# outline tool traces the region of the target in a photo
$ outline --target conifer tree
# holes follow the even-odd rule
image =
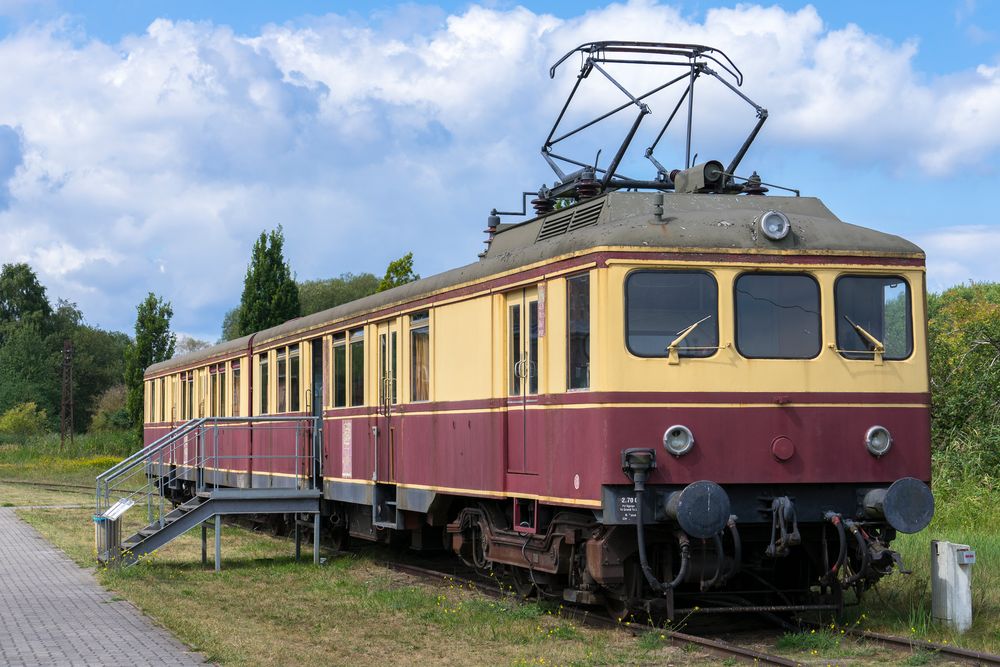
[[[143,377],[145,369],[150,365],[169,359],[173,356],[177,336],[170,332],[170,319],[173,314],[171,305],[150,292],[146,298],[137,308],[137,318],[135,326],[135,339],[129,343],[125,353],[126,409],[130,422],[138,431],[141,438],[143,419]]]
[[[300,315],[299,293],[290,268],[283,255],[283,231],[280,225],[269,233],[263,232],[254,244],[250,263],[247,270],[239,313],[239,335],[245,335],[277,325]]]

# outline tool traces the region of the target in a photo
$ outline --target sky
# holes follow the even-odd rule
[[[1000,156],[1000,4],[963,0],[913,5],[901,3],[725,4],[710,2],[453,2],[425,3],[216,0],[210,3],[187,0],[0,0],[0,263],[29,262],[51,296],[77,303],[89,324],[131,333],[137,304],[151,291],[173,303],[175,332],[211,341],[218,340],[223,314],[239,301],[251,245],[262,230],[283,226],[289,263],[299,281],[369,271],[380,275],[390,261],[412,250],[417,272],[426,276],[477,260],[489,209],[517,209],[521,193],[555,180],[538,152],[576,76],[575,59],[549,79],[548,66],[582,42],[611,39],[703,43],[724,50],[744,73],[743,92],[770,112],[768,121],[739,169],[821,198],[842,220],[910,238],[928,253],[928,285],[934,292],[967,281],[1000,280],[1000,215],[995,204]],[[701,159],[728,160],[754,122],[753,110],[717,86],[697,95],[693,144]],[[608,158],[630,118],[580,137],[574,149]],[[652,178],[655,173],[640,153],[651,137],[641,134],[623,168],[631,177]],[[684,163],[681,139],[670,135],[656,156],[671,169]],[[616,91],[594,87],[584,99],[592,113],[618,102]],[[673,103],[656,98],[654,112]]]

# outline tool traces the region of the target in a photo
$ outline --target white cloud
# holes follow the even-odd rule
[[[709,11],[700,23],[651,0],[635,0],[565,20],[519,8],[502,11],[473,6],[459,16],[414,6],[372,15],[371,20],[331,15],[263,29],[259,35],[243,36],[213,24],[156,20],[145,32],[113,45],[81,38],[69,21],[26,27],[0,41],[0,125],[20,138],[17,168],[0,186],[0,261],[32,261],[51,293],[78,301],[90,320],[127,329],[136,304],[150,289],[174,301],[177,326],[206,338],[238,295],[252,240],[262,229],[284,224],[289,257],[300,278],[325,277],[347,271],[380,270],[388,260],[414,249],[422,274],[474,260],[488,209],[517,206],[517,192],[553,180],[537,151],[575,76],[575,58],[550,82],[547,69],[561,54],[583,42],[607,38],[698,42],[720,46],[744,69],[746,93],[773,113],[761,139],[775,149],[820,150],[849,164],[860,160],[902,171],[915,165],[929,173],[993,165],[1000,140],[1000,73],[996,63],[936,80],[914,69],[915,42],[895,43],[852,26],[831,31],[813,6],[794,12],[751,5]],[[753,123],[752,111],[731,102],[719,85],[700,92],[696,147],[706,156],[724,142],[730,152]],[[615,91],[595,85],[588,98],[607,105]],[[641,148],[656,129],[651,125],[635,145]],[[668,108],[673,102],[656,98],[653,110]]]
[[[1000,255],[1000,225],[979,224],[947,227],[935,232],[917,237],[916,242],[923,247],[927,256],[928,276],[928,288],[933,291],[940,291],[954,284],[972,281],[1000,281],[1000,270],[997,260]]]

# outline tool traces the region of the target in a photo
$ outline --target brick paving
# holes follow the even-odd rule
[[[0,664],[15,666],[77,666],[127,667],[204,665],[204,658],[193,652],[127,602],[118,600],[98,584],[92,573],[78,566],[31,527],[16,517],[13,509],[0,507]]]

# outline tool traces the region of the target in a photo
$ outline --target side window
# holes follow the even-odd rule
[[[268,414],[270,409],[269,402],[269,380],[268,353],[265,352],[259,355],[261,385],[260,390],[260,414]]]
[[[277,353],[276,358],[276,386],[277,394],[276,399],[277,403],[276,408],[276,413],[282,413],[286,411],[287,403],[286,397],[287,393],[287,370],[286,353],[284,349],[280,349]]]
[[[345,407],[347,404],[347,354],[346,333],[339,333],[333,335],[333,355],[332,357],[333,369],[332,375],[333,379],[333,407]]]
[[[869,336],[884,345],[884,359],[891,360],[905,359],[912,353],[913,341],[910,293],[906,282],[901,276],[841,276],[835,284],[835,299],[837,346],[843,356],[850,359],[872,359],[875,346]]]
[[[429,314],[427,310],[410,316],[410,334],[411,346],[410,353],[411,365],[410,369],[411,387],[410,401],[428,401],[430,397],[429,387],[430,383],[430,339]]]
[[[166,378],[162,378],[156,381],[159,383],[159,421],[163,422],[167,421],[166,404],[166,391],[168,382]]]
[[[155,418],[153,413],[155,402],[155,381],[146,380],[144,383],[146,389],[144,418],[147,423],[153,422]]]
[[[297,344],[288,347],[289,369],[289,389],[290,393],[289,402],[289,411],[294,412],[299,411],[301,402],[300,369],[300,346]]]
[[[642,270],[630,273],[626,280],[626,339],[629,352],[641,357],[667,357],[669,345],[686,330],[694,326],[676,347],[679,357],[708,357],[715,353],[719,341],[718,316],[718,288],[714,277],[706,272],[683,271],[658,271]]]
[[[379,402],[385,404],[387,400],[393,404],[398,403],[397,376],[397,335],[394,330],[386,334],[380,334],[379,339]]]
[[[221,417],[225,416],[226,408],[226,378],[227,380],[226,363],[219,364],[219,398],[217,415]]]
[[[820,293],[818,283],[811,276],[803,274],[742,274],[735,283],[736,323],[736,342],[738,350],[746,358],[808,359],[818,355],[821,348],[820,307]]]
[[[218,416],[218,375],[216,366],[212,366],[209,370],[208,397],[206,402],[207,408],[206,416]]]
[[[567,388],[572,389],[584,389],[590,387],[590,287],[589,274],[585,274],[567,278],[567,338],[568,369]]]
[[[365,385],[364,362],[365,358],[364,341],[364,329],[356,329],[350,333],[350,350],[351,402],[351,406],[361,406],[365,404]]]
[[[241,389],[240,385],[241,377],[240,361],[234,361],[231,366],[232,372],[232,416],[240,416],[240,408]]]

